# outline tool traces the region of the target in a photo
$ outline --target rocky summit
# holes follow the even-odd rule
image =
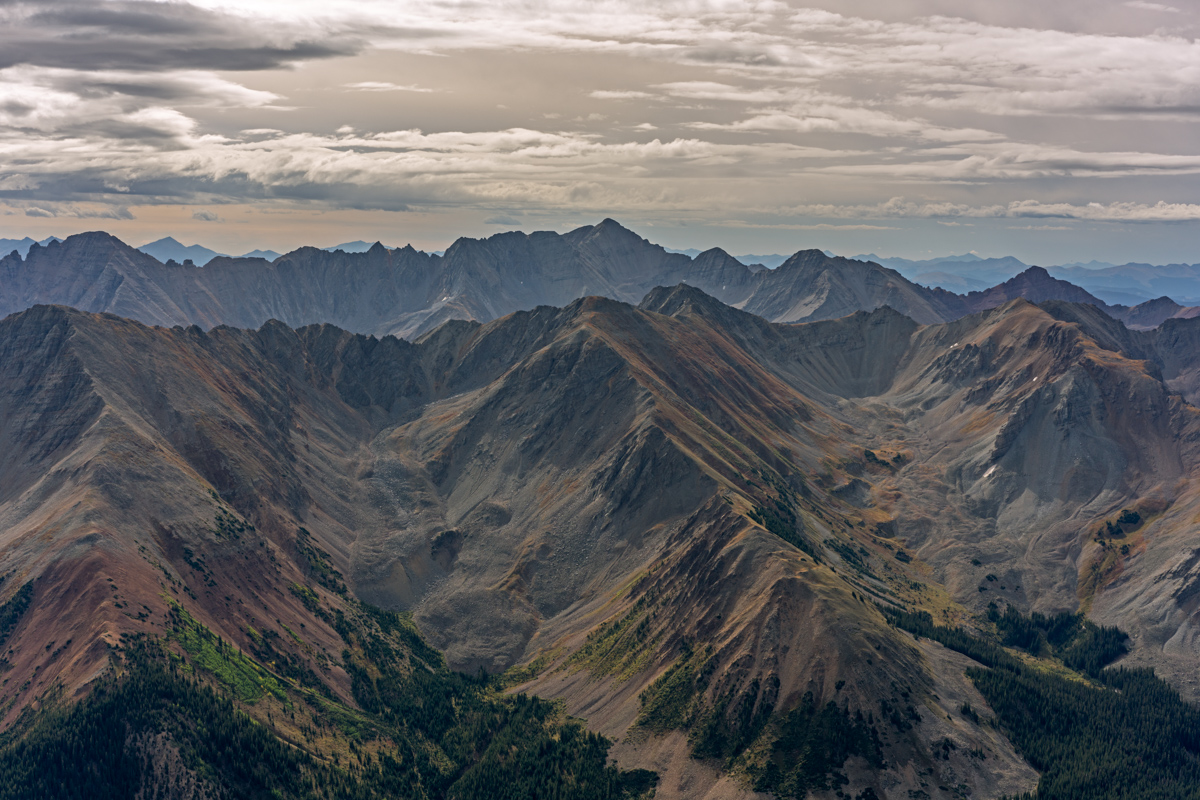
[[[158,322],[41,304],[0,320],[0,725],[0,771],[16,793],[50,785],[21,765],[50,763],[73,741],[80,771],[118,769],[113,796],[490,797],[505,783],[531,796],[572,786],[570,797],[996,797],[1055,787],[1123,786],[1111,771],[1078,778],[1092,740],[1046,738],[1028,720],[1050,709],[1132,726],[1150,710],[1188,724],[1196,695],[1196,544],[1200,320],[1175,318],[1150,331],[1130,330],[1093,303],[1009,299],[968,314],[949,293],[921,290],[881,267],[801,252],[775,270],[751,272],[719,252],[676,258],[608,222],[568,234],[512,234],[454,245],[442,261],[411,250],[351,254],[301,250],[270,263],[216,259],[204,268],[166,267],[104,235],[82,235],[4,262],[10,308],[46,293]],[[648,274],[674,262],[724,286],[730,305],[689,282],[649,288],[635,305],[548,279],[553,261],[573,280],[630,297]],[[398,272],[486,320],[402,316]],[[1157,746],[1170,774],[1188,775],[1195,758],[1182,739]],[[308,322],[321,304],[353,328],[397,326],[409,339]],[[498,261],[524,264],[525,291],[487,269]],[[117,724],[109,751],[92,744],[87,731]],[[69,259],[91,270],[73,283],[56,270]],[[244,303],[234,312],[217,287],[235,285]],[[267,289],[276,276],[291,276],[289,297]],[[553,291],[561,303],[511,311]]]

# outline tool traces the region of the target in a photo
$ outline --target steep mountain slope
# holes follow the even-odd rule
[[[354,713],[378,713],[363,685],[374,627],[348,633],[341,619],[371,619],[354,598],[408,613],[454,668],[506,673],[508,682],[554,698],[617,743],[618,763],[660,770],[659,797],[745,796],[748,785],[780,790],[780,764],[803,764],[812,788],[845,777],[849,793],[1009,794],[1029,789],[1036,777],[999,732],[962,709],[988,707],[962,673],[965,659],[896,629],[877,606],[928,609],[941,622],[969,622],[993,600],[1026,610],[1087,610],[1136,633],[1131,659],[1183,675],[1195,629],[1193,543],[1200,414],[1164,381],[1194,381],[1197,320],[1176,320],[1153,332],[1130,331],[1089,304],[1013,302],[945,324],[923,325],[888,308],[802,325],[775,324],[722,303],[690,285],[654,289],[638,307],[595,296],[480,322],[449,321],[414,341],[356,335],[334,327],[152,328],[116,317],[41,306],[0,321],[0,621],[8,667],[0,696],[6,726],[50,698],[84,694],[140,633],[158,637],[217,687],[230,670],[207,667],[187,619],[248,655],[255,685],[319,692]],[[323,753],[300,732],[319,715],[284,721],[290,703],[259,687],[242,704],[288,739]],[[589,232],[570,244],[594,272],[639,253],[635,241]],[[846,750],[794,755],[785,732],[820,714]],[[849,288],[876,297],[905,290],[865,264]],[[797,255],[787,271],[820,269],[815,256]],[[518,237],[491,245],[526,248]],[[377,264],[397,256],[376,247]]]
[[[69,697],[86,689],[132,633],[177,636],[179,613],[261,660],[262,680],[326,686],[344,704],[360,700],[331,610],[346,607],[339,572],[352,592],[375,603],[413,610],[421,628],[459,667],[496,670],[543,652],[539,691],[586,704],[598,680],[615,688],[591,714],[602,731],[624,734],[638,715],[637,696],[669,667],[694,656],[713,678],[693,706],[714,720],[701,751],[755,765],[746,748],[809,691],[819,703],[840,698],[853,713],[971,693],[960,677],[936,675],[923,654],[857,594],[869,579],[872,594],[906,585],[900,562],[870,536],[857,544],[857,507],[802,477],[851,452],[839,423],[764,369],[717,326],[594,298],[478,324],[452,322],[416,343],[362,338],[323,325],[295,332],[275,322],[256,331],[148,328],[117,318],[42,306],[0,322],[4,354],[2,548],[7,587],[32,585],[32,602],[16,621],[11,642],[52,642],[51,649],[13,646],[4,698],[8,724],[59,685]],[[954,771],[958,785],[1025,787],[1030,774],[1004,741],[946,707],[915,728],[899,717],[861,757],[887,759],[893,782],[914,770]],[[666,750],[623,749],[621,764],[663,766],[662,796],[690,795],[687,785],[742,792],[705,763],[666,757],[691,751],[669,715],[646,718],[637,729],[665,734]],[[844,577],[827,564],[835,545],[878,572],[874,579]],[[963,754],[944,764],[932,758],[933,742],[947,735],[963,743]],[[882,789],[882,772],[855,767],[853,782]],[[966,757],[972,748],[988,748],[987,763]]]
[[[5,646],[0,706],[6,731],[0,750],[3,796],[159,796],[414,797],[495,797],[498,785],[576,797],[624,797],[645,791],[645,780],[604,767],[605,742],[584,734],[547,704],[508,701],[479,683],[448,673],[440,655],[418,637],[410,619],[360,606],[343,581],[359,507],[370,506],[367,488],[353,478],[374,417],[397,413],[429,391],[412,345],[393,339],[380,343],[324,326],[297,333],[275,322],[257,331],[148,328],[123,319],[38,306],[0,322],[0,442],[0,591],[0,641]],[[527,765],[551,757],[556,767],[530,772]],[[252,724],[230,706],[231,700],[262,724]],[[203,681],[199,688],[180,668]]]
[[[887,305],[922,323],[944,322],[967,313],[962,298],[944,290],[928,289],[909,282],[898,273],[875,264],[828,257],[818,250],[808,250],[796,254],[774,271],[760,273],[753,294],[742,302],[721,292],[712,292],[715,297],[773,321],[796,322],[837,318],[859,310],[871,310]]]
[[[857,429],[856,443],[907,453],[914,463],[878,482],[860,477],[859,501],[913,546],[960,601],[978,607],[993,598],[979,589],[978,571],[988,572],[989,561],[1007,570],[1005,597],[1026,607],[1065,609],[1092,590],[1078,570],[1089,560],[1079,531],[1087,522],[1144,500],[1148,507],[1180,495],[1193,470],[1196,412],[1164,382],[1194,370],[1193,321],[1178,321],[1168,335],[1128,331],[1090,305],[1058,303],[1043,309],[1021,300],[949,324],[922,328],[888,310],[791,328],[745,320],[739,329],[741,345],[776,374]],[[730,313],[694,298],[675,307],[652,295],[647,302],[677,314],[702,313],[711,320]]]

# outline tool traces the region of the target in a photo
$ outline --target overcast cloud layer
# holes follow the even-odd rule
[[[0,236],[40,235],[103,228],[137,243],[168,234],[231,251],[366,238],[443,248],[455,234],[485,235],[503,229],[566,228],[613,216],[663,244],[762,252],[812,246],[911,255],[972,249],[1042,262],[1090,259],[1200,262],[1200,17],[1193,4],[1108,0],[1016,0],[1003,4],[939,0],[863,2],[419,2],[17,2],[0,0],[0,215]]]

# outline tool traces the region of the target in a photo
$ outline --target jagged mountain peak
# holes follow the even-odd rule
[[[1032,265],[1017,276],[1018,278],[1023,277],[1029,280],[1042,280],[1051,279],[1051,277],[1046,269],[1040,266]]]
[[[632,234],[634,232],[627,228],[613,218],[606,218],[592,227],[592,233],[600,233],[622,235]]]
[[[838,257],[831,258],[819,249],[812,248],[798,251],[791,256],[775,270],[780,271],[798,268],[810,268],[814,266],[824,266],[829,262],[844,261],[849,262],[849,260]],[[853,262],[857,265],[865,262]]]
[[[1036,302],[1047,300],[1065,300],[1071,302],[1091,303],[1101,308],[1107,308],[1106,304],[1087,291],[1066,281],[1053,278],[1044,267],[1031,266],[1012,278],[984,292],[971,292],[967,298],[984,297],[999,299],[1019,296],[1033,299]]]
[[[1052,286],[1062,283],[1069,283],[1053,278],[1045,268],[1036,265],[1028,267],[1000,285],[1017,287],[1028,286]]]
[[[698,316],[730,331],[739,330],[745,326],[760,327],[767,325],[761,317],[731,307],[694,286],[686,283],[680,283],[670,287],[654,287],[636,307],[640,310],[675,317],[690,315]]]
[[[626,227],[616,220],[611,218],[606,218],[589,228],[588,236],[607,237],[622,238],[627,239],[631,238],[641,241],[645,241],[633,231]]]
[[[678,309],[688,304],[694,304],[704,307],[715,308],[719,306],[726,306],[700,289],[684,282],[671,286],[657,286],[650,290],[639,304],[638,308],[660,314],[671,315]]]
[[[708,320],[714,324],[735,331],[745,324],[762,324],[763,320],[751,314],[737,310],[721,302],[696,287],[682,282],[671,287],[656,287],[649,292],[637,306],[638,310],[672,317],[693,316]]]
[[[650,242],[611,218],[606,219],[586,230],[584,234],[576,238],[572,236],[580,231],[575,231],[565,237],[574,246],[590,251],[609,252],[627,252],[631,250],[651,250],[665,255],[665,249]]]
[[[719,247],[713,247],[696,254],[692,260],[697,262],[709,259],[730,259],[737,260],[725,250]]]
[[[56,244],[68,249],[87,246],[94,246],[98,244],[108,245],[130,251],[137,250],[117,237],[105,231],[88,231],[68,236],[60,242],[53,242],[45,246],[37,245],[45,249],[49,249],[55,246]]]

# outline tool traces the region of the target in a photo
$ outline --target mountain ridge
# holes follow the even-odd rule
[[[107,662],[110,644],[138,631],[170,636],[171,603],[246,653],[267,653],[259,639],[272,632],[272,664],[310,670],[344,703],[355,703],[351,666],[330,615],[350,596],[412,614],[421,631],[458,668],[496,672],[516,665],[517,685],[554,699],[612,738],[620,764],[660,770],[659,796],[747,796],[730,777],[686,755],[711,752],[758,770],[750,744],[811,697],[866,714],[908,705],[921,723],[876,719],[888,767],[847,767],[854,790],[883,792],[882,775],[917,790],[913,769],[1010,793],[1028,790],[1035,776],[994,728],[974,723],[959,707],[987,708],[954,659],[890,626],[874,603],[931,608],[948,621],[983,612],[992,598],[1045,613],[1091,606],[1099,618],[1140,632],[1129,661],[1186,676],[1190,657],[1170,645],[1198,625],[1186,601],[1199,579],[1179,557],[1200,498],[1192,476],[1200,453],[1200,414],[1193,406],[1200,321],[1175,319],[1158,331],[1130,331],[1089,304],[1016,300],[945,323],[922,325],[887,306],[806,324],[773,324],[684,283],[650,290],[637,306],[594,295],[480,322],[450,320],[414,340],[355,334],[325,323],[294,329],[274,319],[255,329],[147,326],[115,316],[42,305],[0,320],[0,524],[5,564],[33,586],[34,601],[13,634],[63,649],[22,648],[2,692],[7,722],[59,680],[69,694],[84,689]],[[687,685],[694,721],[673,712],[651,717],[639,698],[679,671],[715,678]],[[1122,555],[1092,536],[1125,508],[1146,520],[1115,537],[1131,548]],[[574,251],[598,270],[610,262],[602,252],[638,246],[624,234]],[[801,253],[787,271],[819,268],[819,255]],[[313,248],[292,263],[338,257]],[[489,246],[520,249],[528,242],[511,236]],[[894,280],[889,272],[859,268],[866,279]],[[931,757],[946,736],[958,749]]]
[[[64,304],[90,311],[107,311],[151,324],[258,327],[273,317],[293,326],[329,322],[360,333],[416,338],[449,319],[472,319],[486,322],[512,312],[544,305],[562,306],[593,293],[636,304],[655,286],[689,282],[721,301],[776,322],[799,322],[831,318],[888,305],[924,324],[948,321],[1022,295],[1040,302],[1069,296],[1098,304],[1109,313],[1142,327],[1153,327],[1169,316],[1186,316],[1193,311],[1164,305],[1110,306],[1082,290],[1072,293],[1038,266],[984,292],[961,295],[917,285],[899,273],[876,264],[829,256],[818,250],[800,251],[772,270],[748,267],[716,247],[690,258],[655,245],[610,219],[563,234],[508,232],[481,239],[460,238],[442,255],[426,254],[409,247],[392,250],[377,243],[355,254],[304,247],[270,260],[216,256],[201,268],[162,263],[103,232],[79,234],[58,244],[31,246],[25,258],[9,254],[0,260],[0,313],[12,313],[38,303]]]

